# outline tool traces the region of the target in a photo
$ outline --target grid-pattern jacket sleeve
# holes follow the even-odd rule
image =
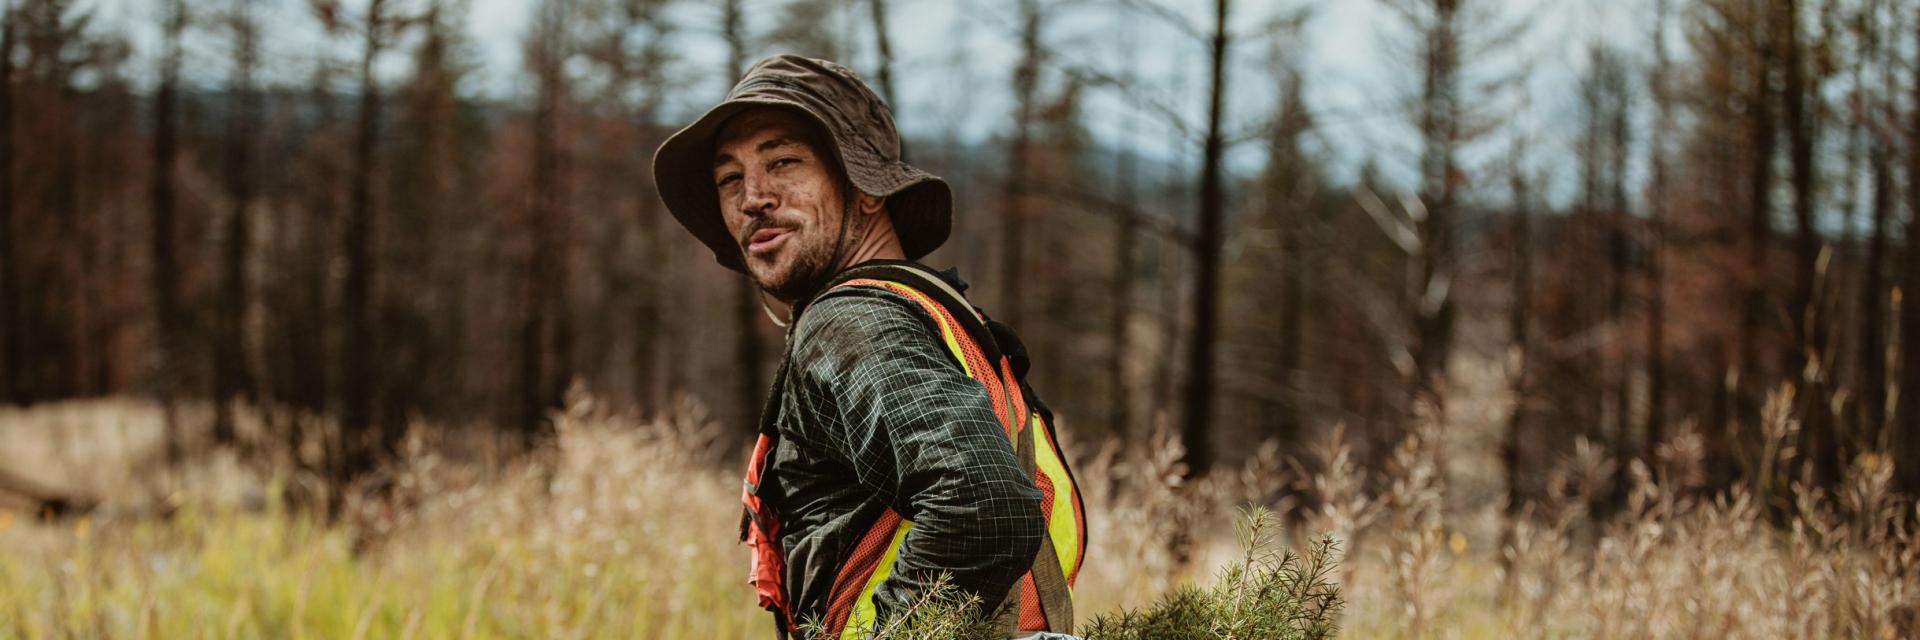
[[[831,290],[813,302],[795,329],[795,374],[800,376],[803,437],[829,456],[842,456],[860,484],[880,501],[915,524],[904,540],[890,576],[876,589],[875,602],[881,620],[899,610],[944,571],[959,588],[978,594],[987,607],[997,605],[1031,565],[1045,531],[1040,492],[1023,471],[983,386],[966,375],[944,346],[930,317],[911,300],[876,287],[849,286]]]

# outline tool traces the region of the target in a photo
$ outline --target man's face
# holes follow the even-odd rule
[[[788,303],[810,292],[830,276],[836,247],[842,240],[845,211],[831,157],[824,155],[818,142],[824,137],[803,115],[772,107],[746,111],[728,120],[716,136],[713,176],[725,225],[741,249],[746,267],[760,288]]]

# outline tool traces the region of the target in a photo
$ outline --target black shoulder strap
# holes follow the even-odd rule
[[[988,317],[931,269],[913,262],[888,260],[864,263],[841,273],[829,284],[828,289],[851,280],[866,278],[897,282],[910,286],[933,299],[954,314],[963,327],[981,348],[990,362],[998,362],[1003,355],[1007,358],[1019,386],[1029,405],[1040,413],[1050,425],[1053,420],[1053,412],[1038,396],[1029,384],[1027,378],[1031,365],[1030,356],[1022,340],[1010,326]]]
[[[861,264],[844,271],[829,284],[828,289],[850,280],[873,279],[903,283],[928,296],[948,310],[982,349],[990,362],[998,362],[1003,353],[996,338],[995,332],[988,326],[992,323],[958,291],[926,267],[906,261],[880,261]]]

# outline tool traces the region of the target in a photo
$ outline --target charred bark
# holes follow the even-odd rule
[[[178,98],[179,69],[182,55],[180,39],[187,21],[185,0],[172,0],[169,5],[165,28],[165,44],[161,59],[160,83],[152,103],[154,127],[149,233],[150,267],[150,288],[154,317],[154,389],[162,405],[165,423],[166,455],[169,464],[177,464],[183,456],[181,431],[174,405],[178,372],[174,371],[180,320],[177,295],[179,269],[175,252],[175,186],[174,164],[177,153],[176,109]]]
[[[370,0],[364,22],[363,52],[358,66],[359,88],[349,200],[340,244],[345,270],[341,301],[345,331],[338,370],[342,384],[340,423],[342,455],[334,474],[336,483],[344,483],[372,468],[379,454],[376,449],[381,438],[374,431],[372,411],[373,393],[384,379],[381,363],[373,357],[377,339],[371,307],[371,290],[375,275],[376,207],[373,183],[378,170],[377,148],[380,134],[381,96],[373,68],[385,44],[387,0]]]
[[[1666,37],[1668,6],[1666,0],[1657,2],[1653,42],[1655,57],[1649,83],[1656,111],[1654,131],[1649,144],[1649,162],[1652,173],[1648,199],[1649,213],[1647,273],[1648,293],[1646,324],[1648,393],[1645,437],[1640,454],[1643,460],[1650,464],[1654,463],[1656,449],[1665,440],[1667,375],[1665,356],[1665,257],[1668,220],[1668,165],[1662,142],[1672,130],[1671,100],[1668,84]]]
[[[1225,145],[1222,124],[1225,90],[1225,70],[1230,42],[1228,27],[1229,0],[1215,0],[1215,22],[1211,42],[1211,71],[1208,125],[1204,143],[1195,249],[1196,253],[1194,322],[1187,360],[1186,409],[1181,434],[1189,474],[1197,477],[1209,472],[1214,457],[1211,442],[1216,350],[1220,305],[1219,293],[1224,221],[1224,185],[1222,159]]]
[[[1029,209],[1029,187],[1027,180],[1030,171],[1033,122],[1036,118],[1038,77],[1042,61],[1040,34],[1043,24],[1043,11],[1038,0],[1023,0],[1020,4],[1022,57],[1013,74],[1013,87],[1016,104],[1013,136],[1010,143],[1003,198],[1000,278],[1001,302],[998,312],[1010,326],[1022,327],[1023,319],[1027,224],[1032,213]]]
[[[249,301],[245,273],[250,230],[248,210],[254,198],[252,138],[257,134],[257,101],[253,78],[258,50],[250,0],[240,0],[231,19],[234,32],[234,56],[230,92],[236,105],[227,130],[226,173],[230,210],[225,224],[219,331],[214,334],[210,352],[215,355],[215,415],[214,438],[217,444],[230,444],[235,440],[233,407],[250,388],[244,349],[247,342],[244,315]]]
[[[1890,439],[1894,460],[1900,461],[1896,466],[1898,488],[1910,494],[1920,491],[1920,310],[1903,310],[1901,315],[1902,331],[1901,419]],[[1909,229],[1920,229],[1913,221],[1920,221],[1920,59],[1913,66],[1914,79],[1907,147]],[[1920,297],[1920,233],[1908,231],[1905,276],[1907,284],[1904,290]],[[1916,16],[1914,25],[1916,37],[1920,39],[1920,16]]]
[[[19,311],[21,302],[17,256],[14,250],[13,215],[13,104],[12,55],[15,48],[15,12],[10,0],[0,7],[0,368],[5,378],[0,384],[0,402],[25,403],[24,386],[20,379],[22,368],[23,325]]]

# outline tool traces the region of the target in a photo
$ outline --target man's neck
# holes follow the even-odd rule
[[[857,242],[847,253],[847,257],[836,272],[844,270],[868,261],[887,259],[902,260],[906,258],[897,233],[891,222],[891,216],[883,209],[870,217]]]

